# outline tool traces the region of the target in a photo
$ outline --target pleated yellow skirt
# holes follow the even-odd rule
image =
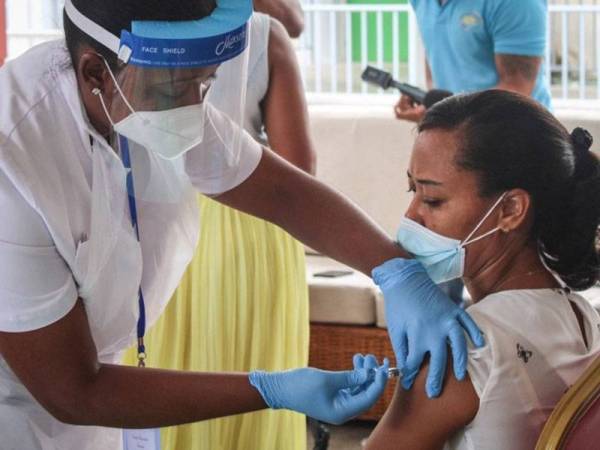
[[[147,335],[148,367],[209,372],[264,370],[274,371],[306,366],[308,361],[309,326],[307,289],[303,246],[278,227],[221,205],[202,196],[200,200],[201,222],[200,244],[180,286],[160,319]],[[306,422],[304,416],[292,412],[269,410],[161,430],[162,450],[306,450]],[[135,349],[130,349],[125,358],[125,364],[135,365],[137,360]]]

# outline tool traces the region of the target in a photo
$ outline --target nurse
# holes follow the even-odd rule
[[[247,35],[253,2],[240,0],[218,2],[139,0],[67,0],[65,7],[66,40],[41,45],[0,69],[0,209],[4,213],[0,226],[0,432],[4,449],[106,449],[158,447],[156,433],[150,429],[270,408],[288,408],[328,422],[341,423],[369,408],[384,391],[388,364],[375,368],[374,378],[365,367],[337,374],[307,368],[282,373],[220,374],[170,372],[144,368],[146,327],[160,315],[190,260],[198,237],[197,191],[213,196],[220,202],[275,223],[314,248],[369,274],[374,268],[386,299],[389,328],[398,363],[409,374],[418,371],[425,353],[431,353],[428,392],[438,396],[445,367],[447,338],[452,344],[456,375],[463,378],[467,359],[463,326],[476,344],[482,345],[480,332],[467,314],[452,304],[433,284],[422,266],[399,259],[408,255],[349,201],[256,143],[242,130],[247,66]],[[220,76],[236,104],[226,110],[240,113],[226,116],[212,104],[220,92],[210,88],[211,80]],[[122,351],[137,338],[140,368],[118,367]],[[224,62],[238,66],[221,74],[218,66]]]

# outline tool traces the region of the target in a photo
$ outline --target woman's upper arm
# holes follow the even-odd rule
[[[77,306],[77,288],[71,272],[55,245],[42,217],[27,202],[4,173],[0,172],[0,208],[5,214],[0,222],[0,353],[16,375],[38,401],[52,413],[64,418],[65,403],[74,400],[74,389],[83,374],[87,376],[97,359],[86,316],[81,305]]]
[[[445,383],[442,394],[439,398],[431,399],[427,398],[425,386],[427,374],[427,370],[422,370],[416,380],[414,385],[410,391],[405,391],[399,382],[392,402],[384,416],[369,439],[367,449],[372,450],[404,448],[415,450],[441,450],[450,437],[470,423],[477,413],[479,406],[479,399],[469,378],[461,382],[457,381],[453,374],[451,365],[449,363],[445,379]]]
[[[254,6],[257,11],[262,12],[271,16],[282,22],[291,37],[296,38],[300,36],[304,29],[304,16],[301,4],[298,0],[254,0]]]
[[[85,394],[87,387],[91,385],[98,372],[99,366],[96,350],[83,304],[80,300],[65,317],[48,326],[34,331],[16,333],[0,332],[0,353],[14,373],[33,396],[46,410],[59,420],[69,423],[76,422],[75,412],[85,407],[87,399]]]
[[[305,171],[314,174],[315,170],[315,152],[310,133],[307,106],[302,82],[295,52],[284,28],[277,20],[271,19],[269,46],[268,50],[270,79],[268,90],[262,104],[265,127],[268,135],[270,147],[277,153],[293,164]]]

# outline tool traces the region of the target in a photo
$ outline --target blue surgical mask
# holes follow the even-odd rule
[[[501,228],[497,227],[474,239],[473,236],[506,196],[504,192],[470,234],[462,241],[443,236],[432,231],[412,220],[405,217],[401,221],[397,236],[398,243],[407,251],[413,255],[425,268],[428,274],[436,284],[463,277],[464,273],[465,257],[465,247],[496,232]]]

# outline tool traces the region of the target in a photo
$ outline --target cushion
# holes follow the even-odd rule
[[[385,307],[383,294],[379,291],[378,291],[375,298],[376,306],[376,326],[380,328],[387,328],[385,313]]]
[[[360,325],[372,325],[376,323],[375,302],[377,288],[369,277],[329,258],[318,255],[307,255],[307,278],[309,286],[310,306],[310,321],[314,323],[322,323]],[[330,271],[346,271],[350,274],[334,277],[317,276]]]

